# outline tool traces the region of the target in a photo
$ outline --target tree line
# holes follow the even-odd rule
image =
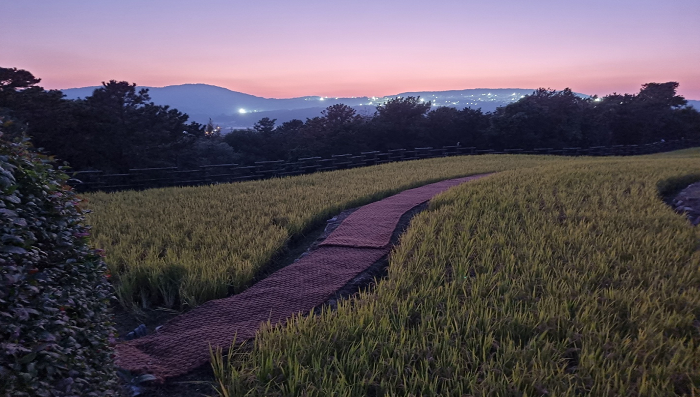
[[[233,130],[224,134],[211,122],[207,125],[189,121],[187,114],[151,102],[146,89],[137,90],[135,83],[112,81],[105,83],[84,99],[66,100],[60,91],[44,89],[37,85],[40,81],[27,71],[0,67],[0,117],[7,119],[5,129],[29,135],[36,146],[68,162],[74,169],[85,170],[125,171],[129,169],[175,166],[184,168],[223,163],[248,163],[267,160],[293,160],[297,158],[378,150],[459,145],[498,150],[513,148],[528,149],[543,147],[555,148],[642,144],[668,140],[700,138],[700,113],[687,105],[687,101],[677,93],[678,82],[643,84],[638,94],[612,94],[601,97],[580,97],[567,88],[560,91],[541,88],[515,102],[488,113],[469,108],[435,107],[417,97],[394,98],[379,106],[373,116],[361,116],[350,106],[338,104],[325,108],[318,117],[288,121],[277,125],[275,119],[262,118],[251,129]]]

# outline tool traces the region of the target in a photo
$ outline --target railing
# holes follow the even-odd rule
[[[260,161],[251,166],[228,164],[201,166],[197,169],[180,169],[175,167],[157,168],[131,169],[126,173],[111,174],[100,171],[76,171],[68,183],[79,192],[132,190],[173,186],[193,186],[281,177],[360,167],[400,161],[463,155],[506,154],[528,154],[574,156],[624,156],[656,153],[700,146],[700,140],[680,140],[638,145],[623,145],[582,148],[577,147],[557,149],[551,148],[538,148],[530,150],[516,149],[506,149],[502,151],[489,150],[479,150],[475,147],[445,146],[441,148],[425,147],[421,148],[389,150],[388,152],[363,152],[358,155],[346,154],[334,155],[330,158],[312,157],[299,159],[295,161]]]

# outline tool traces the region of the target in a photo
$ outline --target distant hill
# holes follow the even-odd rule
[[[700,100],[688,100],[688,105],[693,107],[699,111],[700,111]]]
[[[205,123],[210,119],[225,128],[240,128],[249,127],[264,116],[277,120],[277,125],[295,118],[303,120],[320,115],[322,110],[333,104],[343,103],[354,108],[362,115],[373,115],[377,105],[381,105],[391,98],[413,96],[432,102],[433,106],[442,106],[480,108],[485,112],[493,112],[496,108],[518,100],[523,96],[532,93],[535,89],[470,89],[460,90],[408,92],[382,97],[349,97],[351,98],[309,96],[285,99],[265,98],[234,91],[217,86],[202,84],[185,84],[162,87],[138,87],[148,89],[153,102],[159,105],[167,105],[188,114],[192,120]],[[91,95],[95,87],[62,89],[68,99],[82,98]],[[687,101],[693,106],[700,109],[700,101]]]
[[[152,101],[159,105],[168,105],[190,115],[192,119],[201,122],[207,122],[210,117],[218,122],[225,119],[229,124],[251,126],[262,117],[278,118],[278,122],[289,120],[296,117],[296,112],[289,112],[293,110],[310,109],[302,114],[307,114],[304,118],[319,115],[321,110],[328,106],[338,103],[344,103],[350,106],[357,106],[370,102],[370,98],[337,98],[303,97],[284,99],[265,98],[229,90],[221,87],[203,84],[185,84],[163,87],[137,87],[148,88]],[[92,94],[96,87],[83,87],[62,90],[68,99],[83,98]],[[258,118],[257,113],[266,113]]]

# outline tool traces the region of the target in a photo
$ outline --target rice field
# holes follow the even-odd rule
[[[387,164],[378,166],[270,180],[196,187],[152,189],[144,191],[86,194],[86,208],[92,211],[87,222],[93,226],[93,246],[106,250],[106,258],[121,304],[128,309],[163,307],[182,309],[244,290],[274,256],[282,253],[290,240],[306,233],[340,211],[376,200],[409,188],[449,178],[509,169],[531,167],[552,162],[565,163],[577,160],[538,156],[490,156],[444,158]]]
[[[520,167],[448,191],[432,201],[429,209],[416,217],[391,256],[388,277],[354,299],[341,302],[336,311],[325,310],[320,316],[300,317],[282,327],[266,327],[252,343],[232,349],[227,358],[214,352],[213,362],[220,395],[321,396],[439,395],[450,396],[671,396],[700,394],[700,231],[662,202],[660,195],[700,179],[700,149],[661,155],[625,158],[563,160],[528,168]]]

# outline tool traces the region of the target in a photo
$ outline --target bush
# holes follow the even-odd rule
[[[37,395],[42,396],[102,396],[115,394],[116,384],[110,341],[114,332],[109,313],[109,302],[114,293],[106,278],[106,267],[99,253],[88,246],[89,227],[83,225],[84,215],[78,205],[81,200],[63,183],[68,178],[62,171],[54,168],[51,159],[31,151],[29,142],[14,143],[3,140],[0,132],[0,390],[0,395],[11,396]]]

